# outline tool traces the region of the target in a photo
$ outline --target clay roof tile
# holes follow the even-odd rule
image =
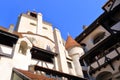
[[[22,34],[19,33],[15,31],[14,30],[12,34],[19,36],[19,38],[22,38],[23,37]],[[7,31],[9,30],[0,26],[0,30],[10,33]]]
[[[29,71],[19,69],[15,69],[18,71],[28,77],[33,80],[57,80],[53,78],[49,78],[43,75],[41,75],[35,74]]]
[[[80,44],[75,41],[71,36],[68,36],[66,41],[65,48],[67,49],[77,46],[81,47],[80,46]]]

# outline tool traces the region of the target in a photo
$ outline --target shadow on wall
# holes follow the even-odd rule
[[[51,51],[52,51],[49,45],[47,45],[46,50]]]

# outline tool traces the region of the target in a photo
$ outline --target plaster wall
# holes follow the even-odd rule
[[[32,19],[26,16],[25,15],[27,14],[22,14],[24,15],[20,16],[19,20],[20,18],[20,20],[17,26],[18,28],[18,32],[25,33],[29,32],[29,31],[33,33],[36,33],[37,27],[37,20]]]
[[[85,43],[86,45],[86,47],[85,47],[87,51],[88,51],[96,45],[100,43],[102,41],[109,36],[110,36],[110,33],[104,28],[100,25],[99,27],[98,27],[93,31],[86,37],[84,37],[86,38],[82,40],[81,43]],[[105,34],[104,38],[100,40],[100,41],[95,44],[93,44],[93,40],[95,36],[98,36],[96,35],[100,33],[101,32],[105,32]]]

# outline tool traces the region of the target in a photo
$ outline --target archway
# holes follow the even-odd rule
[[[99,74],[98,75],[96,78],[96,80],[112,80],[112,73],[107,71],[103,71],[105,72],[102,72]]]
[[[21,41],[19,49],[19,52],[25,55],[26,55],[27,49],[28,49],[28,45],[26,41]]]

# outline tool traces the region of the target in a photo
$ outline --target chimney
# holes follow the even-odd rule
[[[14,25],[12,23],[9,28],[8,32],[13,33],[14,29]]]
[[[83,30],[86,30],[87,28],[87,26],[85,25],[83,25]]]

